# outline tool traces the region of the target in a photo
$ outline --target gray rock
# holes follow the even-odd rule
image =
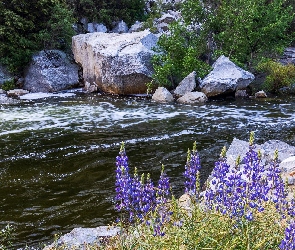
[[[169,102],[173,102],[174,100],[173,96],[172,95],[167,89],[163,87],[159,87],[159,89],[158,87],[152,97],[152,101],[153,99],[154,101],[164,103]]]
[[[189,104],[198,103],[203,103],[207,101],[208,99],[204,93],[200,92],[189,92],[187,93],[178,99],[177,98],[177,102],[182,103],[191,103]]]
[[[295,84],[293,84],[289,87],[283,87],[278,90],[279,94],[282,95],[294,95],[295,93]]]
[[[11,97],[18,97],[29,93],[29,91],[22,89],[15,89],[7,91],[7,95]]]
[[[82,17],[80,20],[81,25],[82,23],[82,28],[86,31],[87,31],[88,25],[88,18],[86,17]]]
[[[213,69],[202,81],[200,85],[201,91],[206,94],[207,97],[217,96],[223,94],[229,94],[234,92],[239,89],[245,89],[254,79],[254,75],[251,73],[244,70],[237,66],[226,57],[221,55],[213,65]]]
[[[99,23],[98,25],[98,23],[94,23],[94,27],[96,32],[100,32],[105,33],[107,32],[107,27],[103,24]]]
[[[235,98],[247,98],[250,96],[248,95],[246,90],[237,90],[235,93]]]
[[[65,53],[57,50],[49,50],[45,51],[41,51],[33,56],[32,61],[25,75],[25,80],[23,88],[32,92],[54,92],[67,89],[74,87],[79,84],[79,78],[78,73],[79,67],[74,63],[70,62]]]
[[[267,98],[267,94],[262,90],[255,93],[255,98]]]
[[[87,26],[87,32],[92,33],[96,31],[95,26],[94,28],[94,23],[88,23]]]
[[[262,160],[264,163],[268,163],[273,159],[275,150],[277,149],[278,151],[278,160],[281,162],[293,155],[295,155],[295,147],[291,146],[288,144],[284,142],[277,140],[270,140],[260,145],[255,145],[255,149],[256,151],[260,150],[262,155]],[[240,156],[242,160],[245,156],[249,148],[249,143],[246,141],[241,140],[234,138],[229,148],[228,149],[226,154],[229,165],[234,166],[237,158],[239,156]]]
[[[280,60],[280,62],[284,65],[290,64],[294,64],[295,66],[295,47],[289,47],[285,49],[282,57]]]
[[[19,100],[8,97],[4,94],[0,94],[0,104],[16,104],[20,102]]]
[[[151,59],[155,52],[151,49],[157,45],[158,37],[146,30],[144,31],[124,34],[110,33],[91,33],[74,36],[72,42],[72,48],[76,62],[82,66],[83,70],[83,79],[91,83],[95,82],[100,90],[107,93],[118,94],[145,94],[147,90],[146,83],[151,82],[151,77],[154,71],[151,63]]]
[[[194,71],[191,73],[186,77],[182,80],[176,88],[174,92],[174,94],[179,95],[177,96],[182,96],[187,93],[190,92],[192,92],[196,87],[196,82],[195,78],[196,76],[196,72]]]
[[[98,90],[98,88],[96,84],[94,83],[92,84],[86,81],[85,83],[84,90],[89,93],[97,92]]]
[[[13,75],[9,73],[9,71],[4,66],[0,64],[0,87],[4,82],[13,80]]]
[[[159,23],[164,23],[169,24],[173,22],[174,20],[175,22],[177,18],[173,15],[169,13],[166,13],[162,15],[157,21]]]
[[[122,20],[123,21],[118,22],[112,30],[111,32],[114,33],[118,33],[120,34],[129,32],[128,31],[128,27],[126,23]]]
[[[295,174],[295,156],[292,156],[288,157],[289,158],[283,160],[280,164],[281,170],[284,172],[292,173]]]
[[[143,27],[143,23],[138,21],[137,21],[130,27],[129,32],[129,33],[142,31],[144,29]]]
[[[118,234],[120,232],[120,228],[119,227],[107,226],[99,226],[101,227],[93,228],[75,228],[69,233],[64,235],[57,240],[57,241],[50,245],[42,249],[45,250],[49,250],[60,247],[63,249],[71,249],[82,250],[87,249],[90,247],[99,246],[101,238],[114,236]]]

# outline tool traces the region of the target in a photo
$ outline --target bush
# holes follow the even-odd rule
[[[214,1],[214,5],[210,0],[204,1],[203,5],[201,1],[188,0],[184,5],[182,13],[187,24],[193,23],[196,24],[202,23],[202,27],[207,34],[207,37],[213,41],[211,48],[212,52],[218,55],[223,54],[229,57],[234,61],[249,67],[259,58],[263,55],[274,55],[281,51],[282,48],[290,43],[294,36],[293,34],[288,32],[291,24],[294,17],[294,13],[291,5],[287,5],[287,0],[275,0],[271,1],[259,0],[234,0]]]
[[[5,0],[0,2],[0,41],[0,62],[8,66],[10,71],[16,73],[21,72],[30,61],[33,53],[42,49],[55,48],[65,48],[70,46],[70,38],[73,34],[72,25],[73,21],[72,14],[62,2],[58,0],[49,0],[39,1],[35,0],[31,1],[17,0]]]
[[[157,54],[153,58],[152,60],[155,72],[153,76],[153,82],[159,86],[165,86],[169,88],[173,88],[186,76],[193,71],[196,71],[198,77],[202,78],[209,73],[210,67],[209,65],[202,61],[206,48],[201,36],[198,36],[194,30],[190,30],[176,22],[176,23],[169,25],[171,34],[163,34],[158,41],[158,46],[156,49]]]
[[[295,83],[295,67],[293,64],[283,65],[281,63],[271,60],[267,60],[260,62],[257,67],[258,72],[264,72],[267,74],[266,79],[263,85],[263,88],[268,91],[275,93],[279,92],[280,88],[285,87],[289,87],[293,84]]]
[[[11,90],[15,88],[15,85],[14,80],[7,80],[9,81],[5,81],[2,85],[1,88],[6,91]]]

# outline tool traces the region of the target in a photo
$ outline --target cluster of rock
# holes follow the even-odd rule
[[[41,51],[33,56],[32,61],[25,72],[24,78],[18,83],[18,87],[31,92],[44,92],[49,93],[84,86],[85,92],[101,92],[109,94],[125,95],[134,94],[146,94],[147,90],[146,84],[151,82],[154,71],[151,62],[151,58],[155,53],[153,49],[157,46],[158,39],[161,34],[169,32],[168,28],[170,23],[181,20],[181,13],[172,8],[153,20],[153,33],[148,29],[144,29],[144,23],[137,22],[129,28],[124,21],[116,22],[110,31],[103,24],[95,23],[89,23],[85,17],[80,20],[82,27],[75,27],[77,33],[88,32],[74,36],[72,42],[73,59],[60,51],[52,50]],[[152,98],[156,102],[173,102],[186,103],[205,102],[210,98],[229,95],[238,98],[249,98],[249,85],[254,79],[254,75],[238,67],[225,56],[221,56],[212,66],[212,71],[202,80],[193,72],[184,79],[174,91],[170,92],[162,87],[157,89]],[[175,1],[168,0],[164,1],[150,0],[146,2],[146,11],[150,11],[151,6],[160,3],[172,7],[176,4],[181,3],[181,0]],[[281,63],[294,63],[295,53],[295,48],[287,48]],[[13,78],[0,64],[0,85]],[[256,98],[267,98],[265,91],[260,91],[255,94]]]
[[[199,79],[197,85],[196,80],[196,74],[194,71],[186,77],[182,81],[174,91],[173,94],[163,87],[158,88],[152,97],[153,100],[157,102],[171,102],[175,100],[180,103],[201,103],[205,102],[210,98],[223,95],[235,95],[236,98],[242,98],[249,97],[247,90],[250,84],[255,78],[253,74],[244,70],[237,66],[226,57],[222,56],[212,65],[213,69],[203,80]],[[263,98],[267,96],[264,91],[260,91],[255,94],[255,98]],[[200,91],[193,91],[196,89]]]

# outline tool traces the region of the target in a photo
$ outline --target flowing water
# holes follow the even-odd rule
[[[126,142],[126,151],[130,161],[130,169],[137,167],[140,173],[150,172],[152,179],[156,182],[160,172],[161,165],[164,164],[173,186],[173,191],[176,196],[181,195],[184,189],[182,174],[184,170],[187,149],[192,147],[193,142],[197,140],[197,148],[201,155],[202,167],[201,179],[205,180],[211,170],[223,146],[229,146],[233,138],[247,140],[250,131],[255,131],[257,143],[262,143],[269,139],[278,139],[295,146],[295,115],[294,111],[295,99],[279,100],[212,101],[203,105],[157,104],[142,98],[125,98],[77,93],[60,97],[47,97],[29,101],[16,105],[0,105],[0,227],[10,224],[14,229],[13,249],[27,246],[41,248],[42,244],[51,242],[56,234],[66,233],[76,227],[94,227],[111,223],[117,216],[113,210],[115,158],[118,153],[121,141]]]

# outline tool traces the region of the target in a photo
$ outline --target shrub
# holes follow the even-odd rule
[[[11,241],[13,237],[12,238],[12,234],[14,230],[9,224],[4,227],[4,228],[0,230],[0,249],[2,250],[11,249],[12,245]]]
[[[271,1],[259,0],[235,0],[213,1],[210,0],[200,1],[189,0],[185,2],[182,13],[187,24],[193,23],[196,24],[202,23],[202,27],[207,34],[207,36],[212,42],[211,50],[219,55],[223,54],[229,57],[234,61],[251,67],[254,62],[263,55],[270,55],[279,51],[291,41],[294,37],[292,33],[288,32],[291,24],[294,17],[294,13],[291,5],[288,5],[286,0],[275,0]]]
[[[289,87],[292,85],[291,84],[295,83],[295,67],[293,64],[283,65],[281,63],[271,60],[266,60],[258,64],[257,69],[260,72],[264,72],[267,74],[263,87],[268,91],[276,93],[278,92],[280,88],[285,87]]]
[[[5,0],[0,2],[0,57],[0,62],[8,66],[9,70],[16,73],[21,72],[30,61],[33,53],[39,50],[50,48],[64,48],[68,46],[70,41],[69,37],[73,35],[72,27],[73,19],[71,13],[61,1],[57,0],[49,0],[39,1],[35,0],[31,1],[17,0]]]
[[[156,85],[172,88],[176,86],[183,78],[193,71],[196,71],[198,77],[202,78],[209,73],[210,66],[203,62],[201,58],[204,56],[205,49],[205,43],[202,37],[198,36],[194,30],[190,30],[183,26],[179,23],[175,22],[169,26],[170,34],[163,34],[158,41],[158,46],[156,49],[157,54],[154,56],[152,61],[155,71],[153,76],[153,80]]]
[[[11,90],[15,88],[15,85],[14,80],[7,80],[9,81],[5,81],[2,85],[1,88],[6,91]]]

